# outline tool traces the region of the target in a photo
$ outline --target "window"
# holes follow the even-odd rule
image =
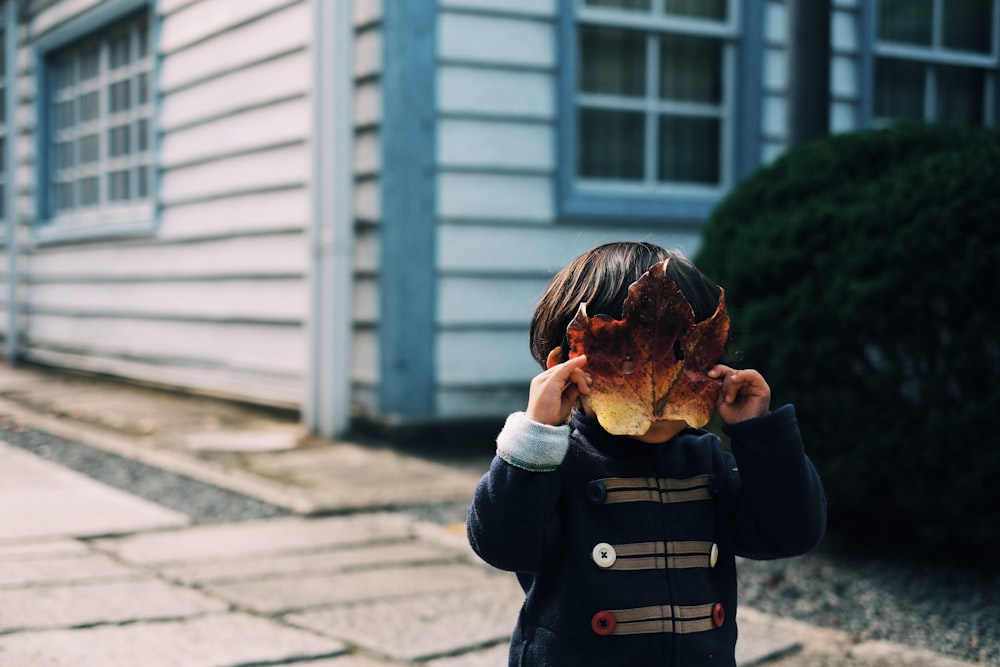
[[[560,123],[564,123],[561,179],[569,196],[617,198],[617,210],[627,210],[636,202],[648,211],[671,217],[671,201],[677,217],[701,217],[731,184],[735,176],[735,120],[737,64],[740,44],[738,3],[731,0],[566,0],[571,6],[572,23],[563,33],[564,77]]]
[[[148,13],[145,9],[44,54],[45,88],[42,140],[45,168],[44,173],[43,216],[60,229],[92,229],[150,222],[152,218],[153,118],[152,82],[153,60]]]
[[[997,74],[1000,58],[997,42],[997,0],[878,0],[875,19],[876,25],[874,113],[876,125],[898,120],[911,120],[976,126],[997,124]]]

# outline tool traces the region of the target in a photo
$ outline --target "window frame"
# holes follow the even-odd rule
[[[582,9],[582,0],[560,0],[558,33],[557,148],[558,162],[555,193],[558,219],[566,221],[616,221],[666,223],[697,226],[705,221],[714,207],[732,186],[760,164],[762,122],[764,26],[764,0],[730,0],[730,16],[725,27],[717,26],[704,32],[693,29],[707,25],[696,19],[664,18],[651,31],[677,29],[690,34],[718,37],[729,42],[731,56],[723,55],[725,75],[721,120],[720,157],[720,182],[719,186],[677,185],[649,186],[588,181],[577,177],[577,79],[579,68],[577,53],[578,26],[590,20],[580,21],[581,11],[590,18],[612,16],[615,10]],[[632,25],[651,32],[644,13],[636,22],[593,23],[599,25]]]
[[[984,82],[983,101],[983,127],[1000,127],[1000,0],[993,0],[992,48],[990,54],[985,54],[944,47],[940,42],[942,0],[934,0],[934,22],[932,26],[932,43],[928,47],[880,39],[878,33],[878,1],[864,4],[863,19],[865,24],[866,43],[864,67],[864,78],[868,85],[868,92],[864,99],[863,117],[866,127],[884,127],[895,122],[918,122],[929,123],[938,122],[936,114],[936,86],[929,83],[941,75],[929,73],[930,68],[947,67],[958,67],[968,70],[983,71],[990,81]],[[900,119],[883,118],[876,115],[875,102],[877,95],[877,65],[879,58],[889,58],[920,66],[923,70],[925,85],[923,93],[923,116],[920,121]]]
[[[35,223],[32,227],[32,240],[38,244],[150,235],[156,231],[159,219],[158,174],[158,84],[160,60],[157,51],[159,29],[155,0],[115,0],[90,9],[43,34],[31,45],[37,95],[35,103],[36,129],[34,138],[36,159],[35,172]],[[106,50],[107,40],[100,34],[120,21],[140,12],[147,12],[146,34],[149,64],[148,103],[150,109],[147,118],[149,123],[147,193],[144,199],[121,204],[108,203],[106,193],[102,193],[99,204],[87,210],[61,215],[54,211],[52,200],[56,184],[53,166],[55,127],[50,57],[57,51],[97,36]],[[108,165],[116,159],[107,155],[107,137],[103,135],[100,163],[105,178],[109,173]],[[108,111],[103,107],[100,112],[101,132],[106,135]],[[104,81],[108,73],[102,64],[99,77]]]

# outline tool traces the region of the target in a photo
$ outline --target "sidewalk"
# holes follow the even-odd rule
[[[294,420],[262,410],[223,402],[173,395],[102,380],[0,366],[0,419],[10,428],[33,428],[290,509],[292,516],[263,520],[199,524],[190,517],[111,487],[0,441],[0,667],[74,667],[307,665],[311,667],[481,667],[505,665],[506,643],[522,597],[513,576],[487,568],[470,552],[459,517],[451,524],[430,523],[396,510],[417,505],[467,502],[489,459],[479,455],[458,461],[429,460],[372,445],[307,438]],[[855,643],[844,634],[741,608],[739,665],[896,667],[957,667],[965,663],[885,642]]]

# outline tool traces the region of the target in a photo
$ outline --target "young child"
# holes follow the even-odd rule
[[[634,437],[610,435],[579,403],[591,386],[584,356],[568,359],[567,327],[584,301],[588,312],[620,318],[628,287],[652,266],[670,257],[667,276],[675,282],[693,309],[695,322],[710,318],[719,303],[720,290],[683,256],[651,244],[622,242],[603,245],[581,255],[555,277],[536,310],[530,328],[532,354],[545,370],[531,381],[527,410],[510,416],[497,439],[497,455],[479,484],[468,517],[468,539],[481,558],[497,568],[515,572],[526,595],[512,638],[509,657],[510,666],[614,667],[735,665],[736,623],[736,555],[763,560],[798,555],[815,548],[825,532],[826,502],[820,480],[804,452],[792,405],[769,411],[770,389],[759,372],[716,365],[707,374],[722,380],[716,410],[732,443],[732,454],[723,450],[718,436],[678,421],[656,421],[646,434]]]

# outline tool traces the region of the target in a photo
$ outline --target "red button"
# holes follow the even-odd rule
[[[616,620],[613,614],[609,611],[600,611],[593,616],[591,624],[593,630],[597,635],[604,636],[611,635],[614,631],[616,627]]]
[[[713,606],[712,613],[712,621],[717,628],[721,628],[725,621],[725,611],[723,606],[721,603],[717,603]]]

